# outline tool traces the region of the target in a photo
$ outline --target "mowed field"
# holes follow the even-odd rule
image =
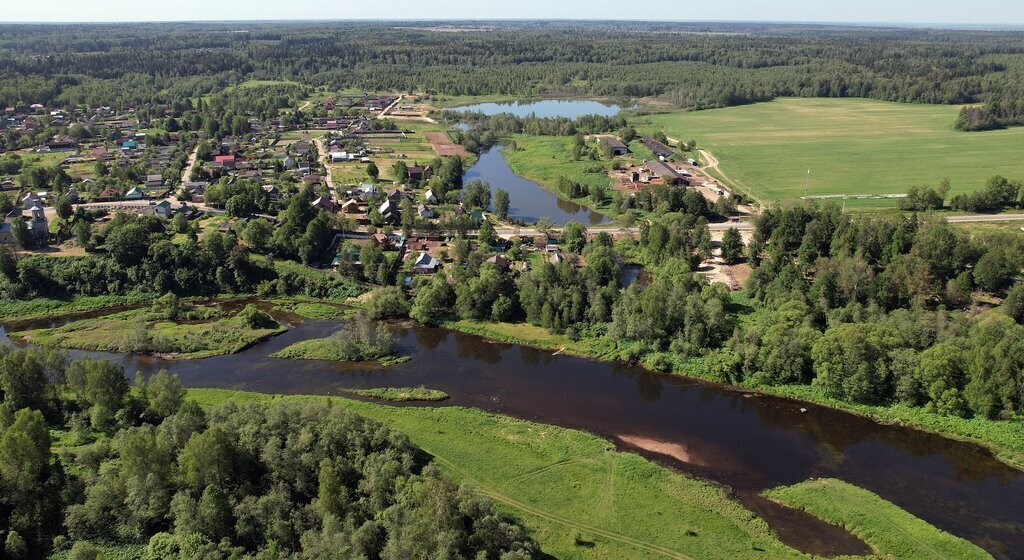
[[[808,191],[810,195],[845,194],[898,194],[919,183],[937,184],[944,176],[952,180],[952,194],[976,190],[992,175],[1001,174],[1011,178],[1024,178],[1024,128],[966,133],[952,128],[960,107],[893,103],[856,99],[816,99],[788,98],[760,104],[696,112],[684,112],[648,116],[649,123],[637,123],[642,130],[663,129],[669,137],[684,141],[693,139],[719,159],[722,172],[767,201],[802,197],[809,168],[811,172]],[[895,206],[897,201],[849,200],[848,206],[873,207]]]

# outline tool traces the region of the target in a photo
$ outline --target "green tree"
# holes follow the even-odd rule
[[[165,368],[161,370],[150,378],[147,384],[147,391],[149,399],[148,410],[159,418],[165,418],[176,413],[184,401],[186,392],[182,383],[176,375],[170,375]]]
[[[562,234],[562,242],[570,252],[577,253],[581,253],[586,243],[586,229],[583,225],[576,221],[571,221],[564,226]]]
[[[114,362],[84,358],[72,362],[67,373],[69,383],[90,407],[91,424],[96,428],[103,430],[112,426],[115,413],[122,408],[129,386],[122,367]]]
[[[478,229],[477,236],[478,241],[483,247],[490,247],[495,243],[496,239],[495,229],[493,225],[486,217],[481,223]]]
[[[366,171],[368,176],[372,179],[377,180],[379,176],[379,170],[374,162],[370,162],[367,166]]]
[[[11,231],[13,239],[17,245],[23,248],[29,248],[32,244],[32,237],[25,220],[16,218],[11,222]]]
[[[725,263],[730,265],[738,263],[742,259],[744,252],[744,246],[740,232],[737,228],[731,227],[724,232],[721,247],[722,258]]]
[[[510,197],[508,191],[498,188],[494,193],[493,208],[494,212],[500,220],[507,220],[510,206]]]
[[[235,476],[241,463],[231,437],[221,426],[213,426],[203,432],[193,435],[185,445],[179,458],[179,466],[183,482],[195,491],[200,491],[212,485],[222,488],[226,488],[239,482]]]
[[[455,301],[455,294],[453,289],[442,277],[438,277],[429,284],[421,288],[414,299],[410,312],[410,317],[422,323],[429,325],[435,325],[446,316],[450,315]]]
[[[406,183],[409,177],[407,164],[403,161],[399,160],[392,165],[392,175],[397,183]]]

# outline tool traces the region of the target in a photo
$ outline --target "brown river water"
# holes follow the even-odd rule
[[[326,336],[338,328],[338,321],[301,321],[284,334],[234,355],[192,361],[167,360],[146,356],[70,351],[71,356],[104,357],[122,363],[131,376],[136,370],[149,374],[164,368],[178,375],[186,385],[286,394],[340,394],[344,389],[357,388],[424,386],[445,391],[452,398],[434,406],[460,405],[595,433],[613,440],[622,449],[635,451],[672,468],[728,486],[739,501],[768,521],[783,541],[801,550],[824,555],[867,553],[866,545],[843,530],[759,497],[760,490],[819,477],[835,477],[870,490],[940,528],[978,544],[998,558],[1024,559],[1024,474],[1001,463],[982,447],[903,427],[881,425],[860,416],[797,401],[754,394],[714,384],[650,372],[638,366],[581,359],[436,328],[396,326],[396,336],[401,352],[412,356],[412,361],[386,368],[363,364],[274,359],[268,355],[299,340]],[[48,326],[48,320],[17,328]],[[0,341],[7,341],[2,327]]]

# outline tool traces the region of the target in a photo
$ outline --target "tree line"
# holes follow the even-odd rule
[[[539,557],[539,548],[520,526],[496,511],[491,502],[441,476],[405,436],[378,423],[323,402],[240,405],[230,401],[208,411],[187,398],[180,380],[164,371],[130,385],[120,364],[86,358],[70,361],[55,351],[0,349],[0,539],[4,558],[30,560],[69,550],[71,559],[98,558],[98,545],[142,544],[145,560],[294,558],[311,560],[343,557],[393,559],[439,557],[520,560]]]

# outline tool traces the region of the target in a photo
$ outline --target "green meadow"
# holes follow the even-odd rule
[[[663,130],[671,138],[682,141],[694,140],[720,160],[720,168],[728,177],[767,201],[799,198],[807,182],[809,195],[899,194],[920,183],[936,184],[945,176],[952,181],[951,195],[976,190],[992,175],[1000,174],[1012,178],[1024,178],[1024,127],[984,132],[961,132],[952,128],[960,106],[891,103],[860,99],[822,99],[788,98],[765,103],[696,112],[678,112],[639,117],[636,124],[641,131]],[[861,208],[895,207],[895,200],[849,200],[846,205]]]
[[[870,492],[836,479],[818,479],[787,487],[776,488],[765,493],[767,497],[794,508],[802,510],[831,523],[845,528],[868,544],[879,556],[911,560],[918,559],[991,559],[989,554],[971,543],[936,528]]]

